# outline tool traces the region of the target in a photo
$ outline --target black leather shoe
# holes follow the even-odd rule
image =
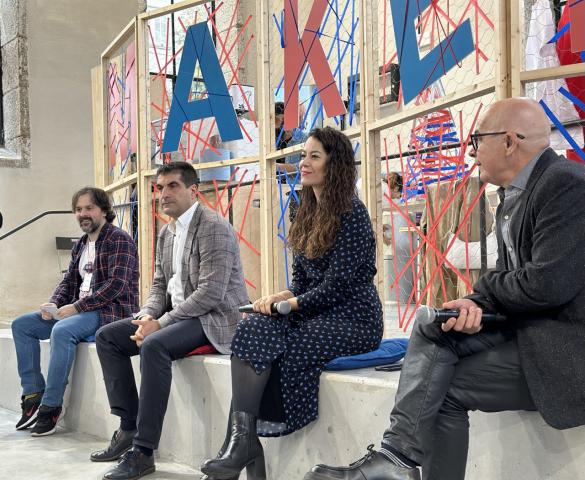
[[[359,460],[353,463],[348,467],[335,467],[323,465],[317,465],[313,467],[311,471],[305,475],[304,480],[420,480],[420,471],[416,468],[403,468],[395,465],[385,457],[373,449],[373,444],[368,447],[369,452]]]
[[[147,456],[138,450],[136,449],[131,449],[122,455],[118,464],[103,475],[103,480],[136,480],[155,471],[154,456]]]
[[[104,449],[91,453],[90,460],[94,462],[106,462],[119,459],[123,454],[131,448],[133,439],[136,434],[137,430],[125,431],[118,429],[114,433],[108,446]]]

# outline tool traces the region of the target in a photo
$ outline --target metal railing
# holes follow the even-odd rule
[[[63,210],[49,210],[37,215],[6,233],[0,236],[0,241],[10,236],[29,225],[44,217],[48,215],[61,214],[71,214],[71,210],[61,211]]]

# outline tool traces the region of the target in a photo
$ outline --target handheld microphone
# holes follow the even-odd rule
[[[291,304],[287,301],[280,301],[282,302],[272,303],[270,309],[272,314],[288,315],[291,311]],[[253,308],[252,304],[241,306],[239,308],[239,312],[244,313],[256,313]]]
[[[459,315],[459,310],[438,309],[423,305],[417,309],[415,316],[416,320],[420,322],[429,323],[433,322],[444,323],[450,318],[457,318]],[[486,323],[493,322],[501,322],[507,320],[506,316],[498,313],[482,313],[481,321]]]

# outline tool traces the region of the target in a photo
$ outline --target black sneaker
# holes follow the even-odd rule
[[[21,418],[16,425],[16,430],[24,430],[33,425],[37,420],[38,411],[41,401],[42,397],[42,393],[37,393],[32,395],[24,396],[22,398],[21,404],[22,414]]]
[[[31,431],[31,436],[37,437],[50,435],[54,433],[62,410],[62,407],[50,407],[43,405],[39,406],[37,422]]]

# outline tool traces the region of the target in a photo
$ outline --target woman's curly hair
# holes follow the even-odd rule
[[[328,156],[325,166],[324,186],[318,203],[312,187],[303,187],[300,196],[300,206],[290,230],[288,242],[294,253],[303,253],[307,258],[317,258],[326,253],[333,245],[340,226],[341,215],[352,210],[352,201],[356,193],[356,179],[355,156],[350,140],[341,132],[330,127],[312,130],[309,135],[320,142]]]

